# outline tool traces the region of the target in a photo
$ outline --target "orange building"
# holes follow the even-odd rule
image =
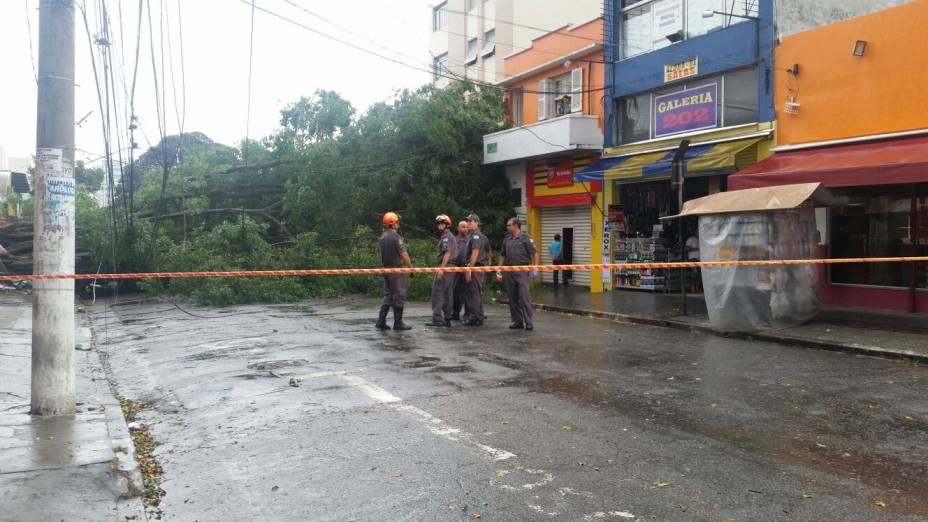
[[[928,256],[928,96],[924,93],[928,82],[928,45],[924,42],[928,21],[928,1],[920,0],[786,37],[775,51],[776,68],[775,79],[778,145],[773,156],[730,177],[728,189],[735,189],[815,181],[825,184],[836,198],[836,206],[817,209],[821,254],[834,258]],[[841,264],[821,271],[820,292],[823,304],[928,312],[928,281],[925,264]]]
[[[508,120],[511,128],[484,137],[484,164],[500,166],[504,169],[512,189],[520,193],[521,206],[517,211],[522,214],[528,231],[540,247],[543,264],[553,263],[550,247],[556,233],[562,237],[564,263],[602,263],[604,248],[603,229],[611,195],[604,193],[601,182],[579,183],[574,181],[576,174],[596,169],[603,145],[604,107],[603,19],[597,18],[577,26],[560,28],[533,40],[531,47],[511,54],[504,59],[505,80],[499,84],[507,89]],[[598,292],[610,286],[609,277],[597,272],[571,273],[571,283]],[[552,273],[547,272],[542,275],[545,282],[552,282]]]

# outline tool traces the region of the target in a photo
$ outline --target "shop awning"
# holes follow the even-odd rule
[[[674,150],[606,157],[574,174],[574,182],[605,181],[619,180],[624,183],[669,179]],[[687,176],[692,177],[731,173],[744,166],[752,164],[756,161],[756,145],[762,138],[753,138],[710,144],[696,144],[691,146],[686,154],[687,168]]]
[[[574,182],[585,182],[602,181],[609,170],[614,168],[626,161],[629,157],[604,157],[593,163],[574,173]]]
[[[917,137],[783,152],[778,153],[729,177],[728,186],[731,190],[811,182],[820,182],[827,188],[839,187],[928,182],[928,137]]]
[[[739,155],[757,144],[761,138],[748,139],[703,145],[697,144],[690,146],[685,156],[687,176],[695,177],[702,175],[731,173],[740,168]],[[669,178],[671,174],[672,161],[676,151],[668,151],[659,159],[643,168],[643,176],[650,179],[663,178]],[[747,159],[750,164],[756,161],[756,153]]]
[[[809,198],[813,198],[827,201],[830,197],[820,183],[799,184],[756,188],[723,192],[685,202],[682,210],[678,215],[662,217],[662,221],[680,217],[730,213],[773,211],[797,208]]]

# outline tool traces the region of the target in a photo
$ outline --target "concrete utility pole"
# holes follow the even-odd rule
[[[70,274],[74,273],[75,245],[74,119],[75,15],[73,0],[41,0],[39,8],[39,53],[35,187],[34,242],[34,274]],[[31,412],[36,415],[69,415],[75,413],[74,322],[74,280],[36,281],[33,288]]]

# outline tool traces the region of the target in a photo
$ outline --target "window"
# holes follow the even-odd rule
[[[724,75],[724,88],[722,113],[724,118],[723,126],[730,126],[757,122],[758,108],[758,84],[757,69],[749,68],[730,73]]]
[[[465,64],[474,64],[477,60],[478,49],[477,48],[477,38],[473,38],[468,41],[467,44],[465,56]]]
[[[928,229],[922,228],[926,221],[922,214],[928,210],[927,186],[923,184],[917,187],[916,203],[919,217],[917,241],[913,241],[912,198],[912,187],[908,185],[891,185],[842,189],[833,189],[831,194],[846,202],[845,206],[832,209],[830,225],[830,258],[924,256],[928,248]],[[910,287],[913,266],[905,263],[863,264],[833,265],[830,270],[831,283],[881,286],[888,287]],[[916,272],[917,287],[926,288],[925,264],[918,264]]]
[[[486,57],[491,56],[495,51],[495,30],[491,29],[485,33],[484,38],[484,44],[483,48],[481,52],[481,56]]]
[[[478,1],[476,0],[467,0],[466,5],[466,10],[469,12],[473,10],[477,7]]]
[[[654,105],[656,97],[714,83],[718,84],[718,94],[716,114],[716,126],[724,127],[757,122],[758,106],[758,73],[756,68],[752,67],[734,71],[720,75],[690,79],[685,83],[678,84],[649,92],[622,98],[616,105],[619,112],[620,132],[619,143],[626,144],[654,138]]]
[[[723,13],[757,17],[757,1],[747,0],[622,0],[621,25],[621,58],[627,58],[665,47],[686,39],[695,37],[745,21],[745,19],[727,15]],[[724,14],[716,14],[706,18],[703,13],[717,11]]]
[[[623,98],[619,103],[619,109],[622,116],[620,134],[621,132],[622,143],[630,143],[650,139],[651,135],[651,93],[641,95]]]
[[[512,91],[512,109],[511,118],[514,126],[521,126],[524,122],[524,95],[523,90],[520,89]]]
[[[448,76],[450,72],[448,68],[448,54],[446,53],[439,56],[433,58],[433,79],[437,81]]]
[[[433,31],[436,31],[444,29],[447,27],[447,3],[443,3],[433,8],[433,14],[432,12],[433,22]]]
[[[539,82],[538,94],[539,110],[539,120],[560,116],[572,113],[582,112],[583,72],[583,68],[577,68],[568,73]]]
[[[641,8],[630,10],[622,14],[621,49],[623,58],[634,56],[651,50],[651,27],[652,23],[650,5]]]

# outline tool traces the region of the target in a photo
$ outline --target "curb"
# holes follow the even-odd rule
[[[81,333],[84,342],[80,343],[78,349],[86,351],[93,361],[94,380],[100,384],[102,400],[100,404],[103,408],[106,420],[106,426],[115,460],[113,468],[113,472],[120,484],[120,496],[124,499],[140,497],[144,490],[144,485],[141,469],[136,459],[135,448],[120,405],[111,388],[104,363],[97,348],[95,330],[85,315],[82,320]]]
[[[710,334],[725,338],[776,343],[781,345],[794,346],[893,359],[901,359],[921,363],[928,363],[928,354],[898,350],[892,350],[871,346],[830,342],[781,334],[733,332],[716,329],[712,327],[680,321],[630,315],[612,312],[581,310],[547,304],[531,303],[534,309],[558,313],[660,327],[673,328]],[[509,304],[505,301],[498,300],[502,304]]]

